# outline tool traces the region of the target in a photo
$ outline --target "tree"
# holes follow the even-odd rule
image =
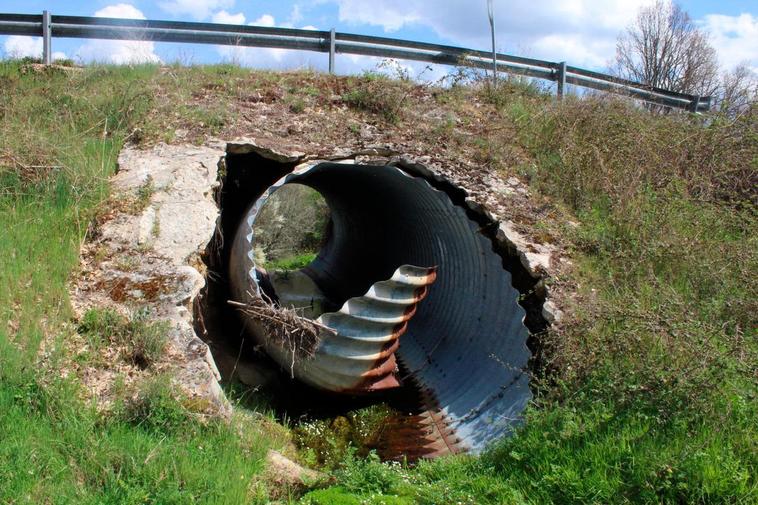
[[[748,110],[755,103],[758,98],[758,76],[750,69],[746,63],[743,63],[734,68],[732,71],[728,71],[723,74],[720,87],[714,98],[714,109],[730,117],[734,117]]]
[[[658,88],[704,96],[710,96],[717,91],[719,84],[719,68],[715,49],[710,45],[707,35],[696,27],[689,15],[676,4],[668,0],[657,0],[655,4],[641,8],[635,21],[617,39],[615,62],[615,72],[619,76]]]

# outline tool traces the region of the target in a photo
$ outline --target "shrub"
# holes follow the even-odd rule
[[[404,104],[413,88],[411,83],[394,81],[380,74],[368,72],[361,77],[352,80],[349,90],[342,95],[342,99],[349,107],[379,115],[388,122],[394,124],[400,121]]]

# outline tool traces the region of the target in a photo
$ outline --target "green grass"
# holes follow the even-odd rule
[[[152,97],[146,86],[157,73],[157,67],[94,67],[71,73],[53,72],[22,74],[18,62],[0,62],[0,279],[0,486],[0,503],[266,503],[265,494],[255,482],[267,447],[276,443],[274,438],[247,422],[205,423],[187,415],[180,401],[165,393],[168,385],[148,387],[138,395],[139,402],[124,407],[122,416],[102,416],[83,399],[75,379],[60,379],[57,368],[62,361],[60,342],[72,331],[66,284],[77,268],[79,246],[108,191],[108,178],[114,171],[116,158],[124,139],[152,106]],[[145,352],[155,351],[151,322],[130,322],[125,326],[145,336]],[[97,322],[102,329],[112,323],[116,329],[126,324],[116,319],[95,321],[93,315],[85,324]],[[46,359],[40,363],[39,346],[45,340]]]
[[[754,178],[758,164],[758,110],[733,121],[718,117],[706,123],[689,116],[654,117],[619,102],[588,99],[554,102],[533,88],[516,82],[492,90],[459,86],[438,92],[438,104],[455,110],[460,120],[438,127],[436,133],[495,167],[506,167],[529,181],[535,198],[546,198],[548,211],[570,216],[579,226],[545,230],[571,251],[574,268],[558,281],[577,291],[562,332],[541,336],[544,368],[535,375],[537,397],[523,428],[479,457],[453,457],[406,467],[357,454],[338,433],[304,439],[303,460],[324,465],[336,477],[335,487],[305,494],[303,503],[758,503],[758,388],[756,382],[758,307],[758,246]],[[108,180],[126,136],[148,143],[174,130],[173,113],[206,126],[187,137],[193,141],[226,127],[228,116],[212,104],[196,112],[157,99],[159,88],[174,100],[210,93],[222,101],[244,96],[251,81],[269,91],[281,80],[295,96],[299,77],[260,72],[249,74],[229,65],[160,70],[153,66],[88,68],[81,70],[22,73],[19,62],[0,62],[0,416],[0,503],[267,503],[266,483],[260,476],[266,448],[283,444],[288,434],[270,421],[201,422],[190,413],[191,402],[174,391],[169,376],[155,375],[121,396],[108,414],[100,414],[83,397],[74,374],[61,378],[68,337],[77,330],[95,347],[140,336],[148,354],[160,353],[162,329],[143,315],[132,320],[99,310],[73,325],[66,284],[77,271],[79,247],[108,194]],[[398,107],[413,108],[406,82],[396,83],[389,96],[371,94],[386,78],[344,78],[343,100],[361,116],[381,115],[391,129],[401,119]],[[465,137],[456,132],[468,124],[464,105],[478,98],[496,127]],[[311,262],[313,255],[298,255],[272,268],[295,269]],[[147,185],[136,200],[143,206],[153,191]],[[317,91],[320,76],[307,74],[308,86]],[[307,100],[318,98],[306,89]]]
[[[268,262],[264,264],[265,268],[271,270],[297,270],[303,268],[311,263],[316,257],[318,253],[311,252],[304,253],[286,257]]]
[[[0,503],[194,503],[198,501],[209,503],[266,503],[251,484],[260,470],[267,445],[266,437],[256,434],[242,437],[232,428],[222,423],[200,424],[187,416],[185,411],[165,391],[166,386],[150,386],[138,406],[127,406],[121,416],[102,418],[91,408],[76,401],[76,387],[66,382],[41,385],[36,379],[16,375],[13,379],[3,376],[0,392],[0,482]]]
[[[151,321],[149,312],[143,310],[135,312],[129,319],[110,309],[91,309],[83,315],[78,328],[79,333],[86,338],[90,349],[96,353],[106,346],[116,346],[122,349],[123,358],[128,362],[132,363],[143,369],[150,367],[162,357],[167,343],[167,338],[170,327],[169,323],[165,321]]]
[[[505,440],[479,458],[462,456],[421,463],[415,468],[394,467],[371,459],[348,460],[336,474],[339,483],[333,495],[361,496],[373,504],[377,496],[396,497],[402,503],[434,504],[439,503],[481,504],[540,503],[754,503],[756,498],[755,467],[747,464],[755,455],[757,431],[755,425],[756,407],[744,400],[722,401],[720,407],[731,410],[728,424],[719,428],[707,419],[664,422],[636,408],[620,409],[617,404],[598,401],[591,389],[570,405],[549,405],[530,413],[527,427],[511,439]],[[319,491],[304,497],[303,503],[329,503]]]

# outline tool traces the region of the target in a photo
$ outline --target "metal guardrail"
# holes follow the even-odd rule
[[[70,38],[114,39],[163,42],[176,42],[303,50],[329,53],[329,72],[334,73],[335,55],[339,53],[400,59],[455,66],[486,69],[496,68],[503,72],[557,82],[557,96],[563,96],[567,84],[629,96],[649,103],[696,112],[710,111],[711,98],[660,89],[632,81],[568,65],[564,62],[554,62],[497,53],[495,62],[490,52],[445,45],[337,32],[333,29],[326,31],[223,24],[51,15],[45,10],[42,15],[0,14],[0,35],[43,36],[43,60],[46,65],[51,63],[53,37]]]

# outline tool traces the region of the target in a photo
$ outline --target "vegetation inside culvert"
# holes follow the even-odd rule
[[[758,345],[755,332],[758,325],[758,245],[755,178],[758,167],[758,110],[755,105],[739,116],[654,115],[622,101],[602,97],[568,98],[560,103],[525,83],[503,81],[496,92],[475,81],[442,88],[387,80],[373,99],[403,104],[403,113],[386,119],[364,95],[377,78],[342,78],[306,72],[277,74],[244,70],[230,65],[201,67],[91,67],[41,71],[8,60],[0,64],[0,475],[0,503],[267,503],[273,484],[262,475],[266,450],[303,439],[300,462],[320,466],[335,477],[332,487],[301,493],[271,493],[284,502],[405,504],[410,503],[750,503],[758,500]],[[577,225],[545,224],[541,234],[560,237],[575,262],[568,279],[577,289],[561,331],[542,336],[544,370],[535,371],[537,395],[523,427],[479,457],[460,456],[409,465],[382,462],[339,441],[293,433],[263,413],[235,417],[230,424],[197,418],[189,401],[174,393],[170,378],[157,372],[102,412],[89,402],[75,373],[67,373],[71,336],[77,332],[101,346],[129,332],[142,333],[151,356],[160,352],[160,339],[148,322],[102,313],[73,322],[66,285],[77,273],[79,247],[108,197],[108,180],[123,142],[149,146],[159,141],[201,142],[209,136],[231,137],[248,127],[235,111],[249,103],[266,103],[272,121],[295,125],[288,134],[339,141],[358,138],[371,126],[384,128],[387,135],[437,145],[507,176],[527,179],[533,192]],[[318,131],[304,122],[315,109],[325,113]],[[433,109],[440,113],[424,124],[409,119]]]

